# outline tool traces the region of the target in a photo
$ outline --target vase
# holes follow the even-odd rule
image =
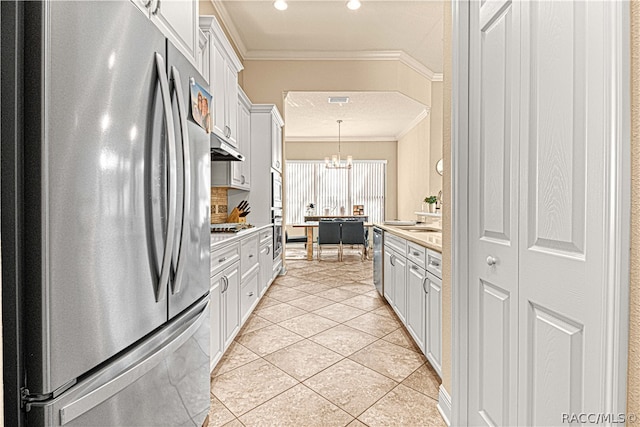
[[[436,211],[436,205],[435,203],[432,203],[428,204],[428,212],[431,213],[435,213]]]

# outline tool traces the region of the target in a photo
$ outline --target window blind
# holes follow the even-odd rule
[[[364,205],[364,214],[369,216],[369,222],[382,222],[384,218],[384,209],[386,178],[386,160],[362,161],[353,161],[352,169],[327,169],[323,161],[305,161],[289,160],[287,164],[287,198],[286,206],[287,224],[303,223],[307,204],[314,203],[316,214],[321,215],[329,208],[330,215],[339,215],[341,206],[345,208],[345,214],[350,216],[353,212],[353,205]]]

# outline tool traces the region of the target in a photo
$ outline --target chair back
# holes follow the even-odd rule
[[[324,221],[319,221],[318,240],[318,245],[327,244],[339,244],[341,237],[341,223],[332,221]]]
[[[342,243],[345,244],[361,245],[365,245],[365,240],[364,223],[360,221],[345,221],[342,225]]]

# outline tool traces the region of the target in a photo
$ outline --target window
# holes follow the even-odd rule
[[[316,215],[324,215],[325,209],[329,209],[329,215],[339,215],[341,206],[345,208],[345,214],[350,216],[353,212],[353,205],[364,205],[364,213],[369,216],[369,222],[382,222],[384,218],[384,207],[386,179],[386,161],[358,161],[354,160],[352,169],[327,169],[323,161],[287,161],[287,194],[286,205],[287,222],[291,224],[304,222],[304,218],[306,207],[309,203],[314,203]]]

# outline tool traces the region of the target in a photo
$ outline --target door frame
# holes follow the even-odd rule
[[[604,410],[608,413],[626,413],[629,315],[629,269],[631,185],[630,160],[631,156],[630,133],[630,38],[629,1],[621,0],[608,4],[604,18],[608,21],[608,36],[604,42],[609,46],[610,62],[606,70],[609,81],[606,96],[610,102],[606,109],[609,114],[605,128],[608,136],[606,158],[607,187],[605,220],[608,234],[605,244],[608,256],[605,260],[607,275],[605,317],[606,344],[605,353],[606,375],[604,382]],[[451,264],[452,310],[452,416],[451,425],[468,425],[469,319],[469,193],[469,72],[470,0],[452,0],[452,59],[451,148],[451,207],[452,229]]]

